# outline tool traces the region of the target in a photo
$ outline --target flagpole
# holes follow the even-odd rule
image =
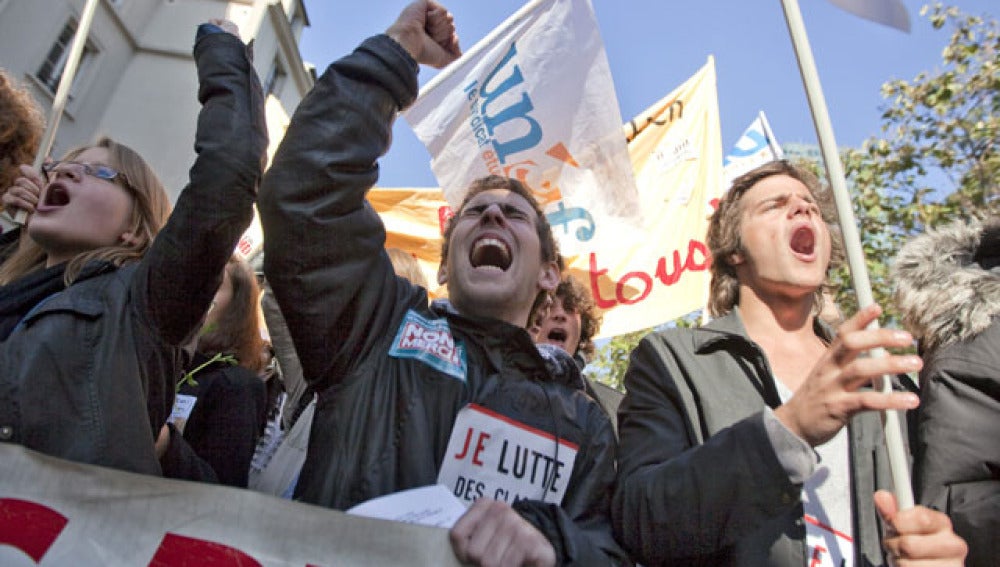
[[[474,59],[478,53],[493,43],[496,37],[525,18],[540,5],[547,2],[552,2],[556,0],[531,0],[489,33],[489,34],[464,53],[459,60],[451,64],[428,81],[420,91],[429,91],[459,70],[463,62]]]
[[[860,309],[871,305],[874,301],[856,221],[854,215],[825,100],[797,0],[781,0],[790,34],[818,136],[821,151],[832,188],[853,283]],[[901,428],[900,411],[882,411],[885,439],[896,498],[901,510],[913,507],[914,503],[906,453]],[[892,388],[890,377],[882,376],[880,388],[883,392],[889,393]],[[872,357],[885,357],[885,350],[878,348],[871,351]],[[875,320],[868,328],[877,329],[879,324]]]
[[[60,79],[54,98],[47,125],[38,148],[33,165],[34,170],[39,171],[50,151],[53,144],[56,131],[67,102],[71,86],[75,77],[99,0],[87,0],[80,18],[75,36]],[[21,226],[26,222],[28,213],[23,210],[18,210],[12,220]]]

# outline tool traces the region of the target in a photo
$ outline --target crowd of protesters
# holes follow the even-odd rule
[[[1000,409],[996,367],[1000,343],[1000,223],[958,224],[914,240],[897,260],[898,300],[907,331],[866,328],[881,314],[877,305],[860,310],[834,330],[820,315],[829,302],[828,274],[843,256],[825,189],[810,172],[784,161],[768,163],[738,178],[711,218],[707,241],[713,256],[708,325],[652,333],[632,352],[623,399],[608,401],[583,374],[602,320],[587,287],[566,272],[551,227],[527,186],[512,178],[489,176],[473,182],[445,229],[438,278],[448,297],[431,301],[422,275],[407,252],[385,249],[385,227],[365,198],[378,179],[378,159],[389,149],[394,118],[416,99],[418,66],[445,67],[461,55],[452,15],[432,0],[415,0],[388,29],[329,66],[300,105],[266,174],[263,96],[249,53],[232,22],[215,19],[197,28],[194,49],[201,103],[190,179],[172,210],[165,190],[140,154],[107,137],[32,169],[43,122],[39,111],[12,79],[0,71],[0,172],[4,210],[30,214],[23,227],[5,223],[0,270],[0,440],[65,459],[151,475],[244,487],[340,510],[385,494],[441,482],[451,450],[476,420],[499,419],[550,441],[554,474],[515,485],[517,499],[476,493],[449,535],[458,560],[485,565],[963,565],[995,565],[1000,504],[1000,457],[990,436]],[[879,410],[909,410],[918,506],[900,510],[890,489]],[[232,254],[257,202],[266,237],[262,275]],[[864,356],[872,348],[906,349],[916,338],[921,355]],[[883,375],[897,376],[892,393],[874,391],[870,382]]]

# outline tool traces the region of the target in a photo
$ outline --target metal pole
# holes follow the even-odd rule
[[[832,128],[825,100],[797,0],[781,0],[790,34],[818,136],[820,147],[833,193],[853,284],[860,309],[875,303],[866,267],[863,250]],[[896,498],[901,510],[913,507],[914,503],[907,459],[901,427],[900,411],[883,411],[882,415],[885,439]],[[884,392],[892,392],[891,380],[883,375],[879,388]],[[870,351],[872,357],[885,357],[885,351],[881,348]],[[876,320],[868,328],[877,329],[879,324]]]
[[[46,129],[41,140],[33,165],[35,170],[39,170],[50,152],[58,126],[66,104],[73,81],[75,77],[99,0],[87,0],[80,18],[73,42],[62,73],[54,98]],[[14,222],[22,225],[26,222],[28,214],[25,210],[18,210],[13,218]]]

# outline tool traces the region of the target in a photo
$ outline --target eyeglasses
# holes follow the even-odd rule
[[[81,171],[85,174],[97,178],[110,181],[118,179],[127,187],[131,186],[125,174],[115,169],[105,165],[97,164],[91,164],[69,161],[62,161],[60,162],[50,162],[43,164],[42,170],[46,175],[49,182],[54,181],[60,172],[72,171],[77,173]]]

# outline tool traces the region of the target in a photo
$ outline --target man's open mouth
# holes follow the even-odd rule
[[[815,247],[815,235],[812,228],[808,226],[804,226],[795,230],[792,235],[790,243],[791,250],[796,253],[805,256],[809,256],[813,254]]]
[[[511,255],[510,250],[506,243],[496,238],[490,237],[483,237],[473,243],[469,259],[471,264],[474,268],[487,267],[494,267],[505,271],[511,266]]]

